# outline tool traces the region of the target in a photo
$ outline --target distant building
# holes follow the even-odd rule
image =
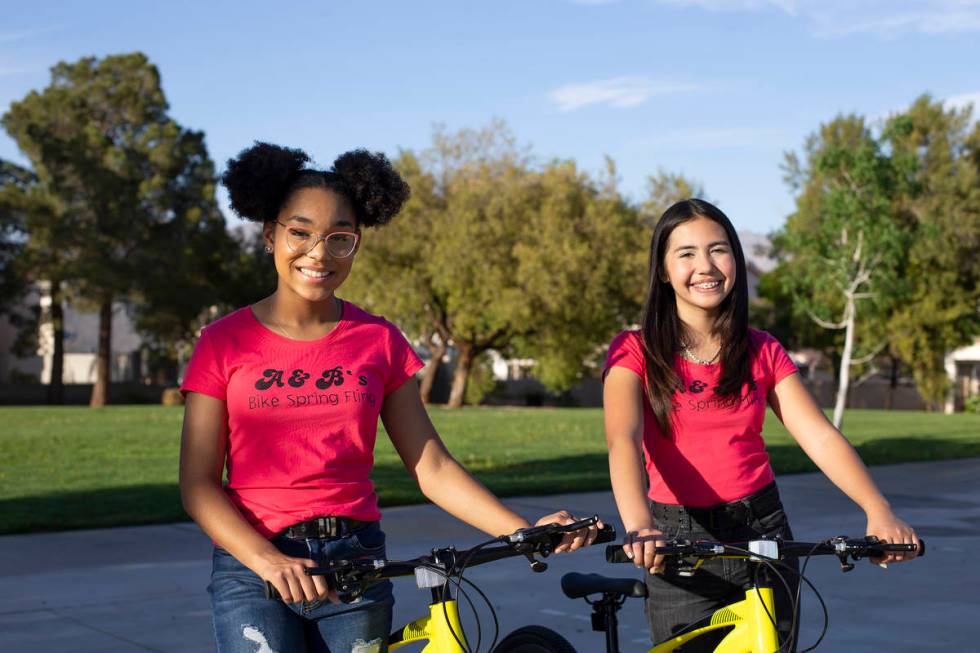
[[[980,395],[980,336],[978,336],[971,345],[960,348],[947,355],[945,361],[945,368],[951,384],[944,407],[946,413],[951,413],[963,410],[966,400],[971,397]]]
[[[67,384],[90,384],[95,383],[99,319],[97,313],[83,312],[66,303],[64,307],[65,332],[63,382]],[[26,356],[18,356],[12,351],[18,332],[5,315],[0,320],[0,383],[20,382],[50,383],[53,357],[53,330],[50,322],[42,322],[39,327],[36,351]],[[112,341],[112,359],[110,367],[110,381],[114,383],[139,381],[142,375],[140,352],[143,340],[135,330],[123,304],[117,303],[113,306]],[[51,300],[47,284],[41,283],[23,299],[23,312],[28,312],[39,306],[43,315],[50,308]]]

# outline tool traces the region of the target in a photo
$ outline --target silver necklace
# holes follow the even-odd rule
[[[681,343],[681,347],[682,353],[688,360],[704,366],[713,364],[718,358],[720,354],[720,347],[710,359],[703,359],[697,356],[686,343]]]
[[[286,330],[282,324],[276,322],[271,324],[273,326],[285,337],[291,340],[296,340],[296,338],[293,338]]]

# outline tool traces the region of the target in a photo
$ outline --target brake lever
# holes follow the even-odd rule
[[[551,554],[553,549],[564,534],[593,526],[600,520],[597,515],[571,523],[562,525],[552,524],[521,529],[503,538],[506,542],[511,544],[527,558],[531,571],[540,574],[548,569],[548,564],[534,557],[535,552],[542,557],[546,557]],[[535,542],[540,536],[547,536],[543,541]]]
[[[849,548],[848,539],[844,536],[838,536],[831,539],[829,542],[834,548],[835,554],[839,560],[842,574],[852,571],[855,567],[851,559],[858,559]]]
[[[530,568],[532,572],[539,573],[546,571],[548,568],[548,564],[542,561],[535,559],[532,553],[529,552],[524,554],[527,559],[528,559]]]

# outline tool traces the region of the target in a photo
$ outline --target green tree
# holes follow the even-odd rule
[[[19,328],[17,350],[23,354],[28,349],[38,349],[37,334],[40,323],[51,324],[52,361],[51,376],[47,393],[48,404],[63,404],[64,338],[65,334],[63,306],[65,280],[71,276],[72,262],[67,253],[73,235],[68,227],[63,203],[51,192],[46,183],[31,171],[6,161],[0,161],[0,221],[3,233],[3,243],[0,247],[0,263],[4,271],[0,292],[12,324]],[[15,303],[23,298],[30,284],[35,284],[47,293],[51,301],[42,311],[26,316],[13,310]]]
[[[28,170],[0,158],[0,314],[11,312],[15,303],[24,295],[28,283],[22,269],[17,264],[24,250],[25,232],[25,216],[23,212],[23,197],[27,189],[36,181],[36,177]]]
[[[910,365],[919,391],[933,406],[940,403],[948,386],[943,357],[950,351],[969,342],[980,330],[980,256],[980,147],[980,124],[974,122],[972,109],[947,109],[926,95],[917,99],[909,109],[891,118],[886,133],[888,146],[895,155],[910,158],[914,161],[913,179],[916,192],[904,199],[904,209],[911,218],[912,237],[906,255],[906,278],[910,289],[889,320],[890,344],[893,355]]]
[[[433,171],[425,169],[417,156],[409,151],[402,151],[393,163],[413,191],[394,224],[382,229],[365,233],[365,243],[358,254],[357,271],[348,281],[346,288],[361,303],[370,309],[389,316],[409,335],[422,341],[431,354],[422,373],[420,391],[423,401],[429,402],[439,363],[447,353],[452,338],[448,328],[447,295],[439,290],[433,282],[432,266],[428,260],[433,250],[432,240],[437,236],[446,212],[446,203],[442,193],[436,191],[437,181]]]
[[[640,208],[648,225],[652,229],[665,210],[678,201],[693,198],[707,199],[704,188],[699,182],[687,178],[680,174],[673,173],[662,169],[647,178],[647,195]]]
[[[796,210],[775,238],[776,251],[783,259],[779,277],[795,298],[795,307],[822,327],[844,332],[839,352],[838,389],[833,422],[840,428],[850,380],[850,367],[868,362],[888,344],[887,322],[899,300],[905,294],[904,257],[910,242],[909,218],[901,205],[901,198],[909,192],[910,159],[884,150],[859,116],[842,116],[824,125],[806,143],[804,164],[793,155],[787,157],[788,177],[798,190]],[[907,130],[905,123],[894,123],[890,131]]]
[[[96,380],[90,404],[96,406],[105,404],[110,365],[113,302],[136,298],[137,314],[151,327],[173,332],[173,325],[161,326],[161,318],[138,307],[179,309],[182,317],[193,312],[176,289],[190,281],[188,295],[199,297],[200,275],[184,273],[189,261],[206,264],[197,254],[211,251],[211,261],[220,261],[221,245],[214,244],[221,218],[214,206],[213,168],[200,133],[186,130],[169,117],[158,71],[141,53],[58,63],[51,71],[51,84],[13,104],[3,118],[3,125],[30,161],[37,176],[58,200],[70,226],[70,239],[48,242],[53,248],[57,243],[71,260],[72,286],[79,299],[97,308],[100,317]]]
[[[635,281],[643,278],[642,256],[622,255],[639,240],[637,213],[622,201],[611,178],[603,185],[595,184],[572,163],[558,160],[537,168],[501,122],[479,131],[465,130],[452,135],[438,129],[432,147],[418,156],[404,151],[396,164],[413,187],[413,197],[395,223],[370,235],[358,258],[359,273],[351,278],[351,292],[368,307],[388,315],[412,335],[437,343],[452,344],[457,353],[449,406],[462,405],[471,369],[485,352],[493,348],[506,354],[534,357],[538,362],[537,376],[553,388],[567,387],[583,373],[583,362],[598,355],[599,347],[626,321],[625,315],[636,306]]]

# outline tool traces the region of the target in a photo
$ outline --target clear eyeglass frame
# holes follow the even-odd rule
[[[277,220],[275,221],[284,229],[287,247],[292,251],[299,254],[308,254],[322,241],[324,241],[326,253],[334,258],[342,259],[351,256],[355,249],[359,240],[359,233],[350,231],[340,231],[321,234],[287,225]],[[301,232],[308,235],[300,237],[293,232]]]

